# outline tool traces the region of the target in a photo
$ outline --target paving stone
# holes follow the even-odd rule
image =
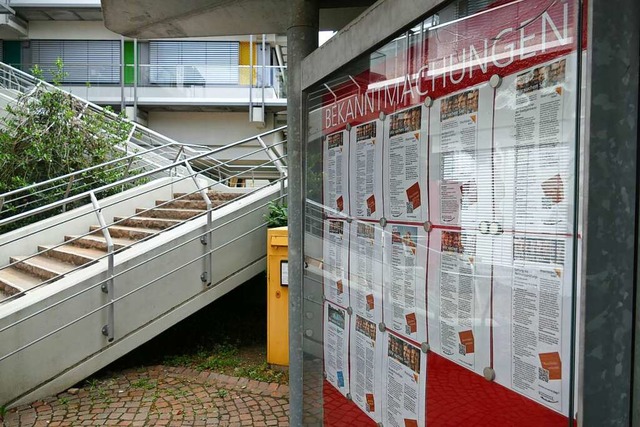
[[[288,426],[288,386],[266,383],[180,367],[151,366],[141,371],[139,369],[124,371],[108,380],[98,381],[80,388],[12,409],[6,415],[3,421],[5,427],[97,426],[102,425],[125,426],[178,426],[182,427],[201,426]],[[219,390],[224,390],[228,393],[224,398],[220,397]]]

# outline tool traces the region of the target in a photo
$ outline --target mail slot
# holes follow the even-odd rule
[[[274,365],[289,366],[288,323],[288,227],[279,227],[269,229],[267,239],[267,278],[268,282],[267,309],[267,362]]]

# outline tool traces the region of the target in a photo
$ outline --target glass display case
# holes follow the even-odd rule
[[[584,45],[578,0],[459,0],[424,18],[372,52],[356,59],[307,92],[305,270],[303,291],[305,420],[306,424],[394,426],[493,425],[569,426],[577,415],[577,305],[582,232],[579,208],[581,203],[580,80]]]

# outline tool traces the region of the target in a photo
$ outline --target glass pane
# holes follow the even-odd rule
[[[580,149],[576,136],[580,38],[578,1],[537,0],[489,1],[460,0],[397,35],[392,41],[353,62],[308,93],[307,178],[304,303],[305,411],[307,422],[329,425],[439,426],[446,425],[569,425],[576,412],[575,349],[576,258],[580,248],[581,227],[577,216],[580,190],[575,172]]]

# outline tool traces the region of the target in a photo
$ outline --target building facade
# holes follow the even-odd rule
[[[100,0],[55,1],[11,0],[3,4],[0,25],[0,54],[3,62],[27,72],[39,67],[43,79],[52,82],[56,80],[65,89],[92,102],[126,112],[127,117],[181,142],[218,147],[286,124],[286,37],[275,34],[169,39],[136,39],[123,37],[105,28]],[[58,59],[63,65],[63,74],[56,76]]]

